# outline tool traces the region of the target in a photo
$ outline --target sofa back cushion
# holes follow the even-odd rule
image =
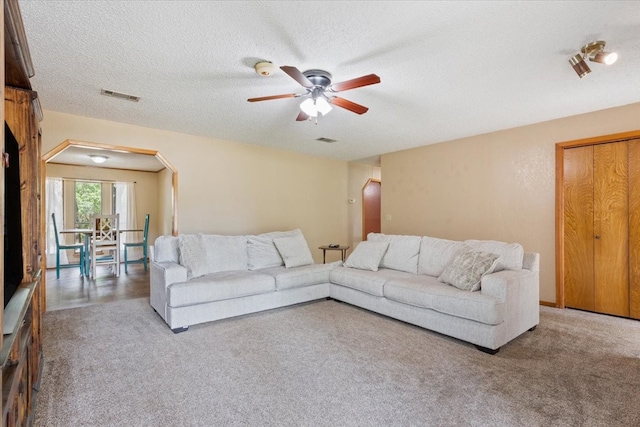
[[[153,260],[157,262],[170,262],[179,263],[179,238],[176,236],[161,236],[157,237],[154,243],[154,256]]]
[[[211,235],[201,235],[203,245],[206,255],[207,263],[206,268],[207,274],[216,272],[248,270],[248,259],[247,248],[248,236],[233,236]]]
[[[179,235],[178,239],[180,256],[179,263],[187,269],[187,278],[189,279],[202,276],[208,273],[207,268],[207,259],[201,236],[192,234]]]
[[[522,245],[515,243],[511,243],[489,240],[466,240],[464,243],[472,248],[476,250],[492,253],[499,255],[496,266],[493,271],[495,272],[503,270],[517,270],[522,269],[524,253]]]
[[[417,274],[418,270],[418,261],[421,241],[421,237],[417,236],[397,235],[387,235],[379,233],[369,233],[367,237],[367,241],[378,242],[388,242],[389,246],[380,263],[380,267],[387,268],[410,273]]]
[[[437,238],[426,236],[421,237],[419,261],[418,266],[418,274],[427,275],[437,277],[441,275],[445,269],[451,262],[463,246],[463,242]]]
[[[273,241],[274,238],[290,237],[294,237],[302,234],[301,230],[297,229],[290,231],[279,231],[260,234],[261,235],[248,236],[248,264],[249,270],[253,270],[281,266],[285,264]]]

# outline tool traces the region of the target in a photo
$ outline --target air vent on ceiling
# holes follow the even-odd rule
[[[110,90],[102,89],[101,88],[101,93],[102,95],[127,100],[134,102],[138,102],[140,99],[140,97]]]
[[[332,143],[336,142],[336,140],[328,138],[320,137],[315,140],[327,143]]]

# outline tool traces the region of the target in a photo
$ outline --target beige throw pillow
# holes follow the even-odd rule
[[[306,241],[303,235],[301,234],[296,236],[276,238],[273,241],[284,262],[287,269],[295,267],[313,264],[313,258]]]
[[[381,242],[361,241],[356,247],[346,260],[343,266],[347,267],[365,270],[377,271],[381,261],[388,248],[389,244],[388,242]]]
[[[476,250],[466,246],[454,257],[452,262],[445,268],[443,272],[437,279],[441,282],[446,283],[463,290],[472,291],[476,291],[480,289],[481,280],[484,275],[490,273],[494,270],[500,255]]]

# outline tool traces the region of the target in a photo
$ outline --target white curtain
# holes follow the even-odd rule
[[[59,231],[64,228],[63,221],[64,217],[63,206],[63,180],[60,178],[46,178],[46,230],[46,268],[55,268],[56,264],[56,246],[52,214],[55,214],[56,220],[56,225]],[[61,264],[67,264],[68,262],[66,251],[62,251],[60,255],[60,260]],[[62,244],[66,241],[63,235],[59,235]]]
[[[114,186],[116,193],[116,213],[120,215],[120,220],[119,225],[120,229],[137,229],[138,225],[136,207],[136,203],[135,182],[126,182],[124,183],[115,183]],[[126,232],[121,234],[121,239],[122,243],[128,243],[141,242],[143,238],[143,232]],[[128,259],[137,259],[141,258],[143,253],[141,248],[128,248]]]

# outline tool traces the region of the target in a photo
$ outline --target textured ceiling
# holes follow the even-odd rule
[[[333,2],[291,1],[19,1],[36,74],[31,81],[44,109],[215,138],[274,147],[350,161],[371,158],[385,153],[632,103],[640,102],[640,1],[485,2],[481,1],[414,2],[358,1]],[[342,97],[371,108],[362,116],[337,107],[316,123],[295,121],[301,99],[281,99],[248,104],[247,98],[304,92],[298,83],[280,70],[268,78],[255,74],[253,65],[262,59],[304,70],[318,68],[331,72],[335,83],[375,72],[382,83],[339,93]],[[580,80],[567,62],[587,42],[605,39],[607,49],[619,53],[619,61],[611,66],[589,63],[592,73]],[[100,96],[101,87],[142,97],[138,103]],[[338,140],[331,144],[315,141],[319,136]]]

